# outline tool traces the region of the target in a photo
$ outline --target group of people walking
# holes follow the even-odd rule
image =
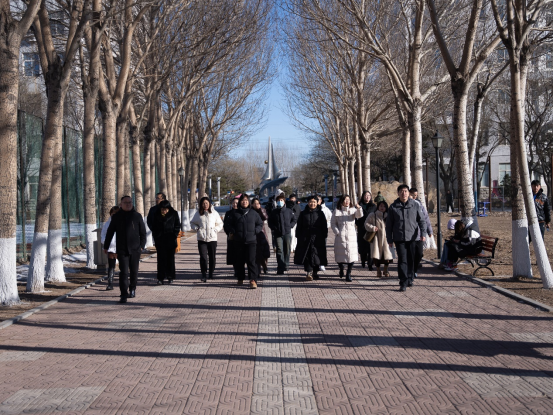
[[[250,288],[256,289],[259,275],[268,273],[267,263],[273,246],[277,261],[277,276],[288,272],[292,252],[294,264],[304,267],[306,281],[318,280],[328,265],[326,242],[330,228],[334,236],[334,257],[339,269],[339,277],[351,283],[353,266],[359,260],[371,270],[376,267],[377,277],[390,277],[389,266],[396,252],[400,290],[404,291],[414,283],[423,253],[423,244],[427,235],[433,234],[427,211],[417,199],[417,190],[401,184],[397,189],[398,198],[389,206],[381,195],[378,201],[373,201],[371,192],[365,191],[357,202],[348,195],[341,196],[335,209],[331,212],[319,195],[310,196],[304,209],[300,208],[296,195],[290,195],[288,200],[283,192],[279,191],[272,202],[263,208],[258,198],[250,199],[245,193],[233,199],[223,221],[207,196],[200,198],[198,210],[190,221],[191,228],[196,231],[202,283],[212,279],[215,271],[218,233],[223,230],[227,236],[227,264],[233,266],[234,275],[241,286],[247,278]],[[136,296],[137,277],[140,254],[146,243],[146,229],[141,215],[133,209],[131,197],[124,196],[119,207],[112,207],[110,220],[104,225],[102,242],[109,258],[108,281],[107,289],[112,290],[116,257],[120,264],[120,277],[121,303]],[[158,192],[155,206],[151,208],[146,221],[154,239],[157,253],[157,284],[172,283],[175,278],[175,251],[181,224],[178,214],[163,194]],[[271,230],[271,245],[265,225]]]

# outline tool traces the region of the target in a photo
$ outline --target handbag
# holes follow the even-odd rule
[[[364,236],[364,240],[365,240],[369,243],[371,243],[374,238],[376,234],[376,232],[374,232],[366,231],[365,235]]]

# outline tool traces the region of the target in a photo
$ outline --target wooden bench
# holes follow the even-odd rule
[[[494,271],[488,267],[491,263],[494,258],[496,247],[499,239],[494,237],[489,236],[481,235],[481,239],[483,243],[483,248],[481,253],[476,255],[467,256],[462,258],[457,262],[458,264],[464,260],[468,262],[474,267],[477,265],[478,267],[473,273],[474,278],[478,270],[483,269],[489,270],[494,277]]]

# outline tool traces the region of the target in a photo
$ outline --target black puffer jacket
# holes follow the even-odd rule
[[[296,231],[297,245],[294,257],[294,264],[303,265],[305,260],[308,259],[309,263],[313,265],[317,264],[327,266],[326,245],[326,239],[328,234],[327,221],[324,214],[319,207],[313,210],[313,211],[307,206],[301,213],[298,220]]]
[[[286,207],[280,208],[274,208],[269,215],[268,221],[268,225],[272,232],[275,237],[280,237],[291,233],[291,230],[297,222],[297,218],[292,210]]]
[[[300,204],[296,202],[290,201],[286,201],[286,207],[292,210],[295,216],[296,220],[297,222],[302,210]]]
[[[173,208],[169,208],[168,213],[162,217],[161,210],[157,210],[153,213],[152,217],[148,218],[148,225],[152,232],[156,247],[158,248],[162,247],[168,249],[174,249],[178,246],[176,240],[181,228],[181,225],[178,214]]]
[[[114,234],[117,233],[116,248],[118,254],[127,254],[138,251],[145,247],[146,241],[146,230],[142,216],[133,208],[131,211],[120,210],[111,217],[111,221],[107,231],[104,246],[105,250],[109,249],[110,244]]]
[[[257,240],[256,234],[262,231],[263,226],[263,222],[257,212],[250,208],[244,208],[240,207],[235,210],[229,211],[227,221],[224,221],[224,230],[229,237],[231,239],[236,242],[240,242],[246,244],[255,244]]]

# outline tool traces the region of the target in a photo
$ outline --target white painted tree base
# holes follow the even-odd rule
[[[87,262],[86,267],[90,269],[96,269],[97,267],[94,261],[94,245],[96,241],[96,232],[93,231],[97,228],[95,224],[85,224],[85,238],[87,258]]]
[[[31,257],[26,287],[26,291],[36,293],[43,292],[44,290],[45,264],[47,248],[48,234],[46,233],[35,232],[34,235],[32,247]]]
[[[542,237],[540,231],[539,224],[536,222],[531,225],[530,231],[537,263],[543,284],[543,288],[550,289],[553,287],[553,273]]]
[[[47,256],[46,275],[45,280],[51,282],[66,282],[66,280],[63,265],[63,254],[62,233],[62,229],[58,230],[48,230]]]
[[[5,306],[12,306],[20,303],[20,299],[18,295],[17,283],[16,260],[16,238],[0,238],[0,305]]]
[[[532,271],[529,247],[528,232],[527,219],[512,220],[512,249],[513,271],[513,276],[515,277],[519,276],[528,278],[532,278]]]

